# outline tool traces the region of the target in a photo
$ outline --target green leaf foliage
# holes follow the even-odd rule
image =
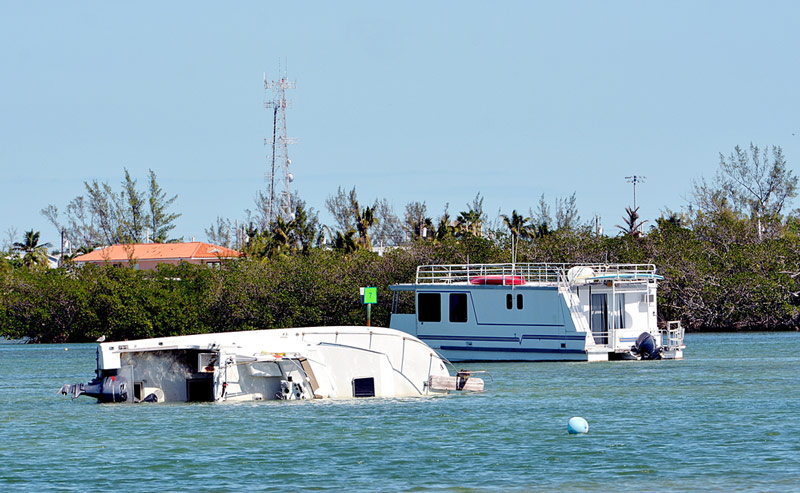
[[[104,335],[110,340],[118,340],[223,331],[365,324],[366,310],[359,297],[359,287],[378,286],[378,303],[372,308],[372,324],[388,326],[392,299],[390,284],[412,282],[418,264],[510,262],[510,233],[500,232],[490,239],[476,235],[448,236],[436,241],[418,241],[386,252],[382,257],[361,247],[352,250],[311,248],[268,257],[253,257],[225,263],[218,270],[190,264],[164,265],[152,271],[106,266],[93,266],[46,269],[3,260],[0,264],[0,335],[12,338],[27,337],[39,342],[87,342]],[[659,285],[659,320],[681,320],[688,330],[754,330],[797,329],[800,315],[800,238],[788,228],[785,234],[760,240],[748,219],[727,212],[700,218],[690,227],[662,218],[644,235],[597,236],[584,228],[554,231],[544,236],[518,236],[517,262],[597,262],[654,263],[665,278]]]

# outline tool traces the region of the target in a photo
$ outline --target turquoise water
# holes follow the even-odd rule
[[[0,345],[0,490],[216,490],[433,490],[518,491],[541,490],[732,490],[787,491],[800,489],[800,442],[797,425],[800,408],[798,333],[688,335],[685,361],[589,363],[482,363],[461,366],[488,370],[494,378],[483,394],[410,399],[218,404],[100,405],[86,396],[73,401],[56,393],[62,384],[88,381],[94,373],[94,345]],[[578,415],[589,421],[590,434],[577,436],[566,433],[568,418]]]

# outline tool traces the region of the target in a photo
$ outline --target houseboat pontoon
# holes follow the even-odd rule
[[[415,337],[392,329],[373,327],[315,327],[310,328],[263,330],[193,335],[102,343],[98,345],[96,378],[88,383],[64,385],[59,391],[74,398],[84,394],[96,398],[100,402],[207,402],[369,397],[403,397],[444,393],[450,390],[483,390],[483,381],[464,372],[450,376],[444,360],[426,344]]]
[[[394,294],[390,326],[418,337],[452,361],[489,360],[569,360],[602,361],[613,359],[681,359],[683,355],[683,330],[679,322],[669,322],[660,329],[657,323],[656,290],[659,277],[653,264],[454,264],[418,266],[414,283],[390,286]]]

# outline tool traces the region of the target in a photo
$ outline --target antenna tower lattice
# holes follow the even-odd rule
[[[285,70],[282,77],[277,80],[268,80],[265,73],[264,78],[265,101],[263,106],[272,112],[272,137],[264,139],[265,146],[270,146],[272,151],[268,154],[269,164],[269,172],[266,177],[268,182],[268,218],[271,223],[279,217],[288,222],[293,219],[293,212],[291,208],[291,192],[290,185],[294,178],[290,170],[291,161],[288,151],[288,145],[296,143],[296,139],[287,137],[286,114],[286,109],[291,107],[291,101],[286,98],[286,89],[296,89],[296,81],[289,81]]]

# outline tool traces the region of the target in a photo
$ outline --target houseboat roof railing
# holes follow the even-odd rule
[[[467,283],[476,278],[485,277],[499,278],[506,284],[505,279],[514,280],[513,284],[532,283],[558,284],[571,277],[570,282],[580,279],[631,281],[638,281],[658,279],[655,264],[614,264],[592,263],[578,264],[556,263],[504,263],[500,264],[455,264],[421,265],[416,268],[416,284],[442,284]],[[516,282],[522,277],[523,282]]]

